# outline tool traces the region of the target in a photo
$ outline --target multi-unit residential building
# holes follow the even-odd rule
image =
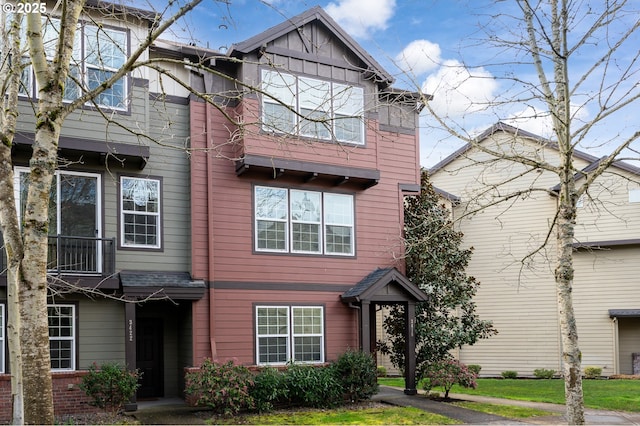
[[[553,222],[557,205],[558,177],[551,172],[540,169],[535,170],[514,162],[493,157],[468,144],[429,170],[432,184],[441,191],[444,201],[450,204],[456,226],[464,233],[464,245],[475,247],[467,272],[481,282],[475,301],[480,318],[492,320],[499,334],[474,345],[461,348],[457,354],[463,363],[481,365],[484,375],[497,375],[506,370],[514,370],[523,376],[531,375],[537,367],[561,371],[561,346],[554,276],[556,254]],[[601,367],[603,375],[640,373],[640,296],[636,289],[640,266],[638,261],[640,236],[640,169],[624,162],[616,162],[579,201],[575,238],[573,298],[583,365]],[[510,155],[521,154],[553,164],[558,164],[557,146],[553,142],[499,122],[477,138],[479,144]],[[598,158],[575,151],[576,185],[600,163]],[[492,201],[518,191],[523,195],[492,206]]]
[[[283,365],[291,361],[322,364],[350,349],[375,349],[376,307],[383,303],[403,303],[410,317],[415,303],[427,297],[403,276],[402,251],[403,195],[419,192],[418,133],[419,96],[392,88],[393,78],[320,8],[314,8],[221,53],[173,42],[157,41],[141,58],[165,59],[163,74],[144,67],[135,70],[66,120],[60,139],[60,162],[52,192],[49,255],[51,294],[49,309],[50,341],[56,415],[90,409],[77,384],[91,363],[118,362],[143,373],[137,399],[182,395],[185,370],[209,358],[254,366]],[[75,76],[85,87],[94,87],[122,64],[148,33],[156,15],[141,10],[89,1],[81,17]],[[17,200],[22,200],[34,127],[32,104],[38,96],[28,67],[18,107],[20,113],[14,153]],[[0,358],[0,398],[8,398],[10,367],[3,352]],[[48,40],[56,39],[56,13],[46,19]],[[70,80],[65,96],[71,101],[81,88]],[[0,300],[6,299],[6,276],[0,274]],[[0,418],[10,419],[8,404],[1,404]],[[409,379],[406,392],[415,392],[415,383]],[[5,303],[0,305],[3,322],[6,315]],[[177,84],[169,74],[189,84]],[[406,341],[413,343],[409,325]],[[412,378],[411,360],[406,371]]]

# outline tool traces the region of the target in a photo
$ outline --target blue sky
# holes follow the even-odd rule
[[[540,102],[524,101],[534,86],[526,87],[500,77],[510,74],[526,80],[536,81],[533,65],[522,64],[522,58],[513,50],[492,46],[486,42],[488,32],[503,38],[509,38],[520,32],[517,21],[509,18],[519,12],[514,1],[474,0],[336,0],[328,1],[284,0],[232,0],[228,1],[206,0],[176,28],[171,38],[223,51],[234,43],[242,41],[316,5],[321,6],[396,79],[397,86],[414,90],[420,89],[435,96],[432,106],[441,114],[446,115],[457,128],[468,135],[477,134],[501,120],[545,137],[551,137],[549,121]],[[425,115],[421,123],[421,165],[430,167],[463,144],[440,130],[434,121]],[[613,143],[636,129],[635,113],[627,112],[617,116],[582,142],[578,148],[598,156],[603,155]],[[575,115],[577,124],[594,116],[595,110],[592,103],[603,75],[596,73],[581,88],[582,96],[576,96]],[[576,53],[573,69],[579,72],[595,58],[606,43],[599,43],[601,37],[614,36],[596,34],[584,50]],[[637,34],[622,47],[620,61],[632,61],[638,54],[639,39]],[[618,94],[628,89],[638,93],[638,76],[630,76],[630,82],[616,89]],[[489,109],[481,107],[489,102],[513,98],[523,99]],[[574,37],[580,37],[590,18],[577,19]],[[638,10],[627,10],[622,22],[631,23],[637,22]],[[583,0],[581,7],[600,7],[602,0]],[[616,81],[619,70],[609,69],[607,79]],[[638,7],[637,1],[632,0],[631,7]],[[500,15],[499,21],[490,20]]]

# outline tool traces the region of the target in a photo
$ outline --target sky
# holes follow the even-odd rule
[[[538,87],[519,84],[511,76],[520,80],[537,82],[534,66],[516,50],[487,43],[491,37],[505,39],[523,33],[518,21],[510,18],[520,13],[515,1],[473,0],[206,0],[180,24],[174,27],[171,38],[225,52],[230,47],[312,7],[319,5],[396,79],[395,86],[403,89],[420,90],[434,96],[431,107],[467,137],[477,135],[500,120],[544,137],[552,137],[550,120],[542,104],[528,95]],[[638,94],[640,75],[627,71],[628,83],[615,85],[624,71],[624,61],[634,64],[633,59],[637,58],[640,39],[636,34],[621,47],[618,67],[592,73],[580,86],[571,102],[576,126],[591,119],[598,109],[593,102],[613,102],[597,98],[603,90],[614,96],[627,91]],[[430,115],[423,111],[421,122],[421,165],[431,167],[464,144],[461,140],[450,136]],[[637,129],[635,115],[633,111],[617,114],[582,141],[578,148],[597,156],[606,155],[615,143]],[[607,44],[606,37],[615,38],[616,30],[605,35],[594,34],[583,49],[575,53],[572,65],[577,74],[571,79],[576,82]],[[587,15],[573,21],[575,32],[570,34],[570,41],[580,38],[593,18]],[[637,24],[638,10],[623,10],[621,27]],[[602,0],[583,0],[571,3],[587,8],[602,5]],[[490,102],[494,106],[496,100],[502,103],[499,107],[486,108]],[[631,0],[631,7],[638,7],[640,2]]]

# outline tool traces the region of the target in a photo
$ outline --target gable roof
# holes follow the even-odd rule
[[[237,56],[255,51],[260,49],[268,43],[294,31],[299,31],[301,27],[311,22],[316,21],[320,22],[358,57],[366,67],[367,70],[377,76],[376,81],[382,81],[389,85],[393,83],[394,79],[387,71],[348,34],[318,5],[299,14],[244,41],[232,45],[228,52],[228,56]]]
[[[390,302],[394,302],[407,300],[424,301],[428,299],[427,295],[394,267],[389,267],[385,268],[378,268],[365,277],[354,286],[341,295],[342,301],[347,303],[352,302],[359,302],[363,300],[370,300]],[[394,287],[393,291],[389,288]]]
[[[502,122],[498,122],[475,138],[476,143],[489,137],[498,132],[503,132],[529,139],[549,148],[557,150],[558,146],[556,142],[515,127]],[[575,157],[590,163],[579,172],[574,175],[574,179],[578,179],[585,176],[586,173],[596,168],[606,157],[599,158],[578,150],[574,150]],[[430,175],[440,170],[470,150],[473,146],[470,142],[463,146],[428,170]],[[640,175],[640,168],[621,161],[616,161],[611,165],[634,174]]]

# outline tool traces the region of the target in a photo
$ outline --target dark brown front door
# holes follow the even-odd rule
[[[136,367],[142,375],[140,381],[140,386],[137,393],[137,398],[145,398],[160,397],[164,396],[163,379],[163,323],[161,318],[137,318]]]

